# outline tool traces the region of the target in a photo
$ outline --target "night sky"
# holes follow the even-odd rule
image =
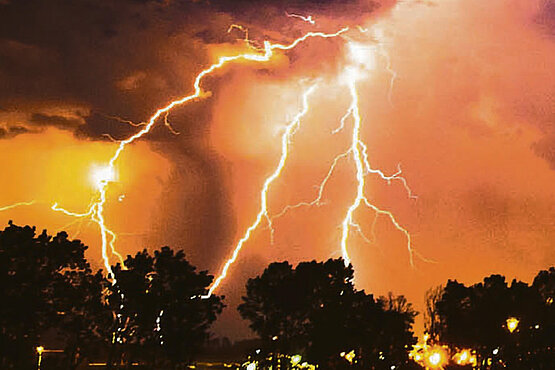
[[[35,225],[52,233],[63,230],[89,245],[88,255],[95,267],[102,268],[98,227],[85,219],[81,222],[49,208],[55,203],[75,212],[84,212],[97,192],[90,173],[107,163],[120,141],[140,129],[127,122],[144,123],[158,108],[192,92],[195,76],[222,56],[245,51],[244,35],[239,29],[227,30],[232,23],[245,26],[255,47],[266,41],[288,43],[310,31],[333,33],[347,26],[351,29],[339,38],[309,40],[265,63],[242,62],[229,65],[204,80],[203,88],[211,94],[172,110],[167,119],[179,134],[171,133],[161,119],[150,133],[128,146],[117,164],[117,178],[108,188],[105,215],[108,226],[119,236],[115,248],[124,255],[165,245],[184,249],[192,263],[216,276],[259,210],[261,188],[279,161],[283,129],[301,108],[301,96],[307,85],[316,79],[320,85],[310,99],[310,109],[291,141],[287,165],[268,193],[269,214],[279,214],[286,205],[313,201],[336,156],[350,148],[352,122],[348,120],[343,131],[333,134],[350,104],[349,90],[341,81],[342,72],[350,62],[348,44],[355,43],[367,51],[366,75],[357,82],[362,134],[370,163],[390,175],[400,169],[416,199],[409,197],[401,180],[385,181],[371,174],[366,176],[365,193],[374,205],[391,212],[411,236],[415,264],[411,267],[405,234],[393,226],[391,219],[362,206],[353,214],[364,235],[352,228],[348,244],[358,287],[376,294],[404,294],[421,312],[425,290],[453,278],[471,284],[494,272],[529,282],[538,271],[555,263],[555,6],[552,0],[538,0],[336,1],[98,1],[0,1],[0,153],[4,159],[1,174],[0,208],[19,202],[35,202],[0,212],[0,222]],[[246,244],[217,293],[225,295],[228,307],[214,327],[215,333],[241,339],[250,333],[235,311],[247,279],[260,273],[270,261],[298,261],[340,257],[341,223],[356,194],[355,164],[350,158],[341,159],[323,191],[321,204],[292,210],[273,221],[274,242],[264,221]],[[313,17],[315,25],[287,16],[286,12]]]

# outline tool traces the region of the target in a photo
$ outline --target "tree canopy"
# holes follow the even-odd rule
[[[441,342],[455,346],[475,349],[482,359],[492,358],[492,362],[500,361],[510,367],[543,369],[555,363],[555,356],[552,349],[555,345],[555,306],[552,301],[555,294],[555,270],[553,267],[546,271],[541,271],[536,277],[532,285],[514,280],[509,285],[501,275],[491,275],[482,282],[468,287],[454,280],[449,280],[442,292],[441,297],[434,303],[437,317],[437,334]]]
[[[116,313],[115,342],[122,346],[125,362],[130,362],[135,359],[139,359],[156,367],[161,366],[166,362],[173,363],[188,363],[209,336],[208,329],[223,308],[223,297],[215,295],[205,298],[213,278],[204,271],[198,272],[186,259],[183,251],[175,252],[168,247],[164,247],[152,256],[145,250],[137,253],[134,257],[130,256],[124,261],[125,269],[119,265],[113,268],[117,283],[108,287],[110,292],[107,299],[112,310]]]
[[[71,368],[74,364],[73,360],[78,351],[83,351],[103,333],[99,328],[99,311],[101,307],[101,274],[93,275],[89,265],[83,255],[87,247],[78,240],[69,240],[66,232],[60,232],[54,237],[47,235],[46,230],[36,236],[36,229],[28,226],[20,227],[10,223],[0,234],[0,323],[2,330],[0,334],[0,348],[2,368],[28,368],[35,358],[35,348],[51,337],[60,336],[70,359],[66,367]]]
[[[109,366],[130,365],[135,359],[158,369],[189,363],[192,357],[209,337],[209,327],[223,308],[223,297],[214,295],[209,298],[204,297],[213,278],[204,271],[197,272],[195,267],[188,262],[183,251],[175,252],[167,246],[157,250],[151,255],[145,250],[127,258],[124,266],[117,265],[112,268],[116,279],[108,281],[101,270],[93,273],[85,257],[86,246],[78,240],[70,240],[64,231],[51,238],[45,231],[37,236],[35,227],[21,227],[10,223],[0,234],[0,369],[27,369],[36,367],[36,347],[63,349],[62,360],[56,363],[56,368],[73,369],[85,358],[109,356]]]
[[[413,343],[414,339],[411,329],[415,313],[403,297],[395,297],[391,295],[378,300],[363,291],[356,290],[353,284],[353,267],[345,265],[343,259],[330,259],[324,262],[301,262],[295,269],[287,262],[273,263],[268,266],[261,275],[248,280],[246,287],[246,296],[242,297],[243,302],[238,308],[241,316],[249,321],[251,329],[257,333],[263,341],[266,351],[277,353],[300,353],[310,362],[326,368],[340,368],[353,362],[352,366],[363,368],[381,365],[388,367],[407,363],[407,352],[405,347]],[[352,351],[354,357],[344,356]]]

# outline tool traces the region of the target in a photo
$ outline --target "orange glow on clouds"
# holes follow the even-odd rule
[[[87,212],[87,207],[97,191],[98,180],[111,178],[117,181],[110,188],[108,195],[110,202],[107,208],[107,217],[112,228],[120,236],[117,248],[125,253],[135,251],[138,245],[142,245],[140,237],[153,228],[152,216],[157,214],[159,198],[164,190],[164,184],[171,170],[171,166],[166,159],[155,153],[144,143],[136,145],[125,154],[117,168],[117,176],[106,172],[106,164],[114,149],[114,143],[77,140],[69,132],[50,129],[40,135],[34,134],[24,134],[10,140],[0,141],[0,152],[22,152],[26,154],[15,156],[5,163],[3,173],[10,181],[5,181],[0,198],[0,205],[12,204],[21,199],[33,201],[33,204],[20,206],[3,212],[1,217],[5,220],[12,219],[15,223],[36,225],[40,229],[45,228],[52,233],[62,230],[68,231],[72,237],[81,239],[89,246],[88,255],[95,263],[100,263],[100,251],[95,247],[99,245],[98,226],[84,219],[78,220],[50,210],[53,204],[78,213]]]
[[[555,171],[534,149],[548,131],[552,108],[553,68],[547,62],[555,57],[553,41],[534,23],[539,1],[445,0],[431,6],[421,2],[403,2],[367,21],[362,19],[361,32],[345,35],[335,42],[314,40],[287,54],[278,50],[270,63],[241,62],[210,77],[203,86],[212,93],[202,103],[208,113],[174,122],[185,129],[197,119],[210,134],[203,144],[223,166],[219,202],[229,204],[229,212],[211,211],[212,194],[207,191],[210,176],[192,158],[176,150],[139,142],[129,146],[117,164],[117,181],[109,186],[106,216],[110,228],[118,234],[118,249],[125,254],[166,244],[185,249],[195,264],[217,275],[222,265],[221,258],[203,258],[193,233],[219,235],[217,255],[228,258],[231,249],[257,214],[260,189],[279,159],[281,132],[298,111],[298,100],[306,79],[320,78],[319,87],[311,98],[311,106],[290,145],[291,158],[268,194],[269,213],[278,215],[286,206],[321,198],[316,206],[294,208],[272,222],[276,230],[272,245],[268,228],[257,229],[236,265],[230,282],[221,287],[230,307],[235,306],[247,278],[259,273],[268,262],[287,259],[291,262],[338,257],[342,221],[357,189],[353,159],[340,159],[320,195],[318,188],[337,156],[350,148],[352,122],[347,120],[345,130],[335,133],[350,101],[349,90],[336,79],[347,63],[363,65],[365,74],[356,76],[362,122],[361,139],[366,143],[370,162],[388,174],[396,173],[399,166],[418,199],[409,198],[403,184],[393,181],[389,184],[376,176],[366,175],[365,193],[379,206],[391,211],[412,236],[414,247],[435,264],[416,259],[416,269],[410,267],[405,238],[385,216],[377,218],[371,210],[360,208],[353,213],[363,233],[351,232],[348,247],[356,272],[356,284],[372,292],[404,294],[422,311],[423,291],[452,277],[470,284],[493,272],[529,281],[536,272],[555,261],[552,242],[555,238]],[[67,131],[50,129],[40,134],[25,134],[0,141],[0,151],[5,157],[0,205],[36,201],[2,212],[2,220],[35,225],[53,231],[65,229],[91,246],[88,254],[99,259],[98,226],[80,222],[49,209],[53,203],[76,212],[85,212],[99,181],[113,175],[101,172],[118,144],[80,140]],[[181,77],[186,71],[192,76],[222,56],[250,51],[239,29],[231,31],[238,41],[203,45],[208,61],[192,61],[171,47],[172,58],[182,58],[176,73]],[[127,93],[155,79],[147,73],[130,71],[115,84]],[[63,107],[48,112],[71,119],[80,118]],[[220,231],[208,220],[222,217],[230,230]],[[333,16],[314,15],[317,25],[334,23]],[[284,16],[285,20],[312,31],[313,24]],[[11,115],[1,123],[12,124],[25,119],[26,115]],[[228,333],[235,333],[241,323],[227,326]],[[182,84],[190,93],[190,81]]]

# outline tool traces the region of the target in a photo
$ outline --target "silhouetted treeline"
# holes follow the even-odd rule
[[[146,250],[126,259],[123,266],[117,265],[113,267],[116,280],[106,278],[103,270],[93,273],[84,256],[87,247],[77,240],[71,241],[65,232],[58,233],[54,238],[44,232],[37,236],[35,228],[16,226],[11,223],[0,235],[0,369],[37,369],[37,347],[64,349],[63,355],[51,356],[44,353],[43,369],[74,369],[87,359],[107,361],[109,368],[127,367],[136,362],[153,369],[178,368],[187,364],[208,338],[208,328],[223,308],[222,297],[213,294],[209,299],[203,299],[213,278],[204,271],[199,272],[186,260],[183,251],[175,253],[166,246],[151,256]],[[46,361],[49,357],[57,359],[56,363]]]
[[[0,234],[0,369],[36,369],[38,359],[37,346],[64,351],[54,356],[43,352],[42,369],[75,369],[92,361],[107,363],[106,368],[122,369],[137,364],[144,369],[185,369],[199,353],[209,359],[207,352],[216,342],[209,342],[209,329],[224,307],[222,296],[205,297],[214,278],[205,271],[199,271],[187,261],[183,252],[164,247],[151,253],[144,250],[126,258],[123,265],[112,266],[113,276],[107,277],[103,270],[93,272],[84,255],[87,247],[78,240],[70,240],[64,231],[52,237],[43,232],[37,236],[35,228],[10,224]],[[234,346],[228,341],[221,342],[218,350],[230,359],[235,351],[241,352],[235,360],[245,359],[244,351],[250,347],[250,361],[256,361],[258,368],[296,369],[295,361],[306,361],[325,369],[410,369],[418,366],[408,358],[408,352],[416,341],[412,329],[416,312],[403,296],[376,297],[354,287],[352,265],[345,266],[343,259],[330,259],[324,262],[303,262],[294,267],[287,262],[272,263],[259,276],[249,279],[238,311],[260,338]],[[470,287],[449,279],[446,285],[430,290],[427,296],[427,327],[433,342],[449,345],[452,350],[467,348],[476,351],[479,369],[553,369],[555,358],[555,267],[538,274],[531,285],[516,281],[508,285],[503,276],[493,275]]]
[[[503,275],[492,275],[486,278],[480,283],[469,286],[460,283],[455,280],[449,280],[445,286],[429,290],[427,297],[427,328],[433,340],[459,348],[469,348],[477,351],[479,368],[540,369],[555,369],[555,267],[538,272],[531,285],[514,280],[508,285]]]

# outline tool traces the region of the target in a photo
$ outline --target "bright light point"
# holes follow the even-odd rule
[[[37,348],[36,346],[36,351],[39,355],[42,354],[43,350],[44,352],[44,347],[42,346],[38,346]]]
[[[519,322],[519,321],[517,318],[511,317],[506,320],[507,329],[508,329],[510,333],[512,333],[517,329]]]
[[[497,355],[499,352],[499,348],[496,348],[491,352],[495,355]]]
[[[93,165],[90,172],[90,182],[94,185],[96,189],[100,190],[106,183],[111,182],[116,180],[116,176],[114,168],[106,165],[102,166],[97,165]]]
[[[301,355],[293,355],[291,358],[291,365],[294,366],[295,366],[300,363],[302,358]]]
[[[436,352],[437,353],[434,353],[429,356],[429,360],[432,365],[436,366],[440,363],[441,359],[441,354]]]
[[[434,353],[430,355],[429,359],[431,364],[436,365],[438,365],[440,363],[441,359],[441,354],[439,353]]]
[[[246,368],[248,370],[256,370],[257,366],[256,367],[256,363],[252,362],[253,363],[249,363]]]
[[[448,354],[445,347],[441,346],[434,346],[430,348],[426,346],[427,347],[421,347],[421,349],[424,349],[423,357],[423,366],[428,369],[443,369],[444,365],[446,365],[448,361]],[[416,362],[418,360],[415,358]]]

